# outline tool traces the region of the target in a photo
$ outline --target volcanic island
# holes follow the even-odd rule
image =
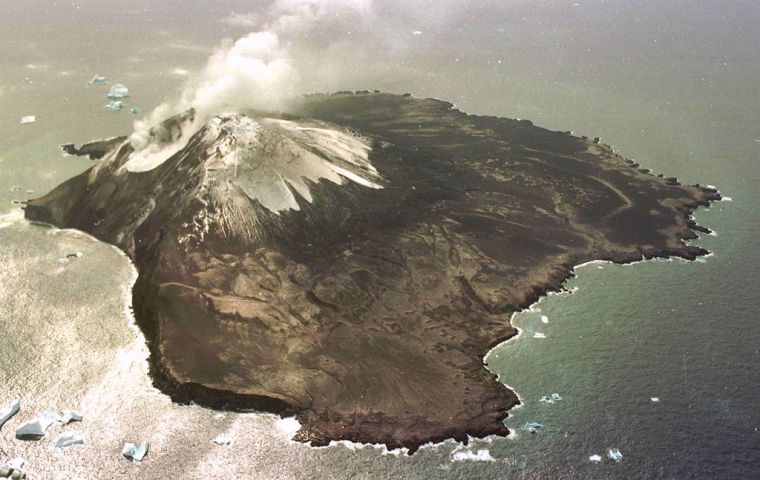
[[[90,155],[94,166],[26,205],[27,219],[86,232],[125,251],[140,272],[132,291],[133,311],[150,349],[150,375],[158,388],[175,400],[221,409],[266,411],[297,418],[301,426],[294,439],[319,446],[343,439],[414,451],[427,442],[509,434],[503,422],[519,398],[489,371],[482,358],[491,348],[517,334],[509,317],[550,291],[560,290],[576,265],[596,259],[624,263],[659,257],[693,259],[708,252],[687,242],[706,230],[691,219],[692,210],[721,198],[714,188],[681,185],[676,179],[655,175],[596,140],[544,129],[525,120],[469,115],[440,100],[365,91],[301,96],[279,112],[239,111],[204,120],[186,143],[158,163],[140,156],[126,136],[65,149],[68,153]],[[153,128],[151,141],[158,145],[175,144],[187,125],[198,122],[192,109]]]

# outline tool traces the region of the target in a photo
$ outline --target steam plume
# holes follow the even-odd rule
[[[177,101],[161,104],[144,119],[136,121],[130,141],[136,152],[130,164],[140,170],[153,168],[185,145],[189,136],[214,115],[248,108],[275,108],[282,100],[295,94],[299,79],[299,71],[291,53],[294,44],[319,28],[365,20],[371,16],[372,0],[275,0],[263,15],[251,14],[244,16],[250,21],[261,17],[260,29],[234,41],[226,40],[214,51],[200,75],[188,81]],[[160,145],[152,141],[151,129],[170,116],[192,109],[196,110],[193,124],[185,126],[179,139],[167,145]],[[234,14],[232,20],[242,18],[240,14]]]

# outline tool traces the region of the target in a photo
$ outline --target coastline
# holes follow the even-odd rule
[[[563,290],[567,280],[575,275],[576,269],[591,262],[607,262],[629,264],[649,259],[679,257],[690,261],[709,253],[705,249],[689,245],[687,241],[698,237],[697,232],[709,233],[708,229],[699,226],[692,218],[694,210],[722,197],[717,190],[703,187],[673,188],[680,185],[673,176],[659,181],[647,170],[636,167],[640,165],[617,155],[620,171],[638,178],[647,175],[641,182],[655,182],[667,192],[680,192],[680,196],[663,193],[673,204],[669,205],[673,218],[668,217],[663,234],[669,241],[655,247],[633,239],[626,243],[609,242],[600,250],[593,249],[569,251],[565,256],[552,257],[532,270],[521,290],[510,293],[515,304],[507,303],[496,308],[487,308],[494,328],[498,318],[507,312],[511,315],[503,329],[482,336],[488,341],[471,346],[472,353],[477,353],[477,364],[489,374],[481,380],[491,390],[481,390],[481,395],[464,395],[468,406],[476,408],[461,413],[468,415],[467,421],[445,421],[427,413],[415,417],[399,415],[389,419],[381,412],[366,416],[361,424],[352,424],[350,417],[341,417],[342,411],[338,410],[333,418],[323,422],[314,416],[314,411],[296,398],[280,395],[281,390],[256,387],[260,393],[245,393],[234,386],[228,388],[220,383],[188,381],[188,376],[177,376],[163,360],[158,329],[158,292],[161,284],[154,284],[151,278],[156,267],[152,259],[138,256],[155,254],[145,248],[137,254],[133,249],[128,256],[137,258],[142,270],[131,287],[135,323],[142,332],[150,353],[148,361],[149,375],[154,386],[177,403],[194,403],[217,409],[245,412],[256,410],[287,416],[295,415],[303,425],[297,440],[318,447],[342,441],[364,444],[376,444],[377,438],[390,452],[403,447],[411,454],[423,445],[436,444],[452,439],[466,444],[473,438],[483,438],[492,435],[508,436],[510,432],[503,424],[512,408],[517,408],[522,402],[517,392],[487,369],[487,356],[495,347],[521,335],[521,330],[512,325],[514,314],[529,308],[543,297]],[[488,306],[463,276],[457,278],[465,302]],[[44,218],[48,214],[45,198],[32,202],[27,212],[31,217]],[[539,129],[528,122],[513,126],[508,119],[497,120],[498,125],[519,129]],[[85,217],[72,219],[84,225],[99,225],[99,219]],[[607,159],[610,147],[602,144],[592,154],[603,153]],[[128,249],[140,239],[130,238],[127,242],[115,241]],[[462,121],[475,117],[456,111],[453,115]],[[66,183],[77,192],[81,185],[74,180]],[[404,432],[396,437],[392,430],[400,428]],[[459,367],[464,372],[471,372],[467,364]],[[444,102],[438,102],[433,108],[445,108]],[[401,428],[416,424],[414,431]],[[592,142],[585,139],[585,145],[591,146]],[[429,419],[430,425],[419,421]],[[426,109],[429,103],[420,102]],[[496,391],[500,396],[489,396]]]
[[[523,407],[524,403],[517,389],[509,385],[500,375],[489,368],[489,357],[501,348],[508,347],[510,343],[515,343],[523,337],[524,329],[517,326],[517,316],[528,312],[537,313],[542,312],[538,306],[545,298],[575,293],[578,289],[573,290],[564,288],[569,280],[578,276],[580,269],[595,266],[601,268],[606,265],[617,265],[623,267],[631,267],[639,264],[653,262],[671,262],[678,260],[688,264],[697,263],[701,259],[705,259],[714,256],[714,252],[703,249],[704,253],[692,259],[672,255],[656,256],[647,259],[643,254],[640,259],[627,262],[621,262],[598,259],[585,261],[573,266],[570,275],[563,280],[559,290],[549,290],[529,305],[512,313],[509,320],[510,324],[517,330],[517,334],[494,346],[483,356],[483,365],[496,376],[498,380],[513,392],[520,399],[520,403],[508,411],[510,411]],[[713,202],[731,202],[733,198],[723,195],[715,186],[709,185],[705,187],[715,191],[719,197],[708,204],[704,211],[708,211]],[[688,213],[688,219],[695,223],[693,216],[699,209],[699,205]],[[705,235],[718,236],[714,230],[699,231]],[[699,238],[698,234],[696,238],[682,241],[688,245]]]

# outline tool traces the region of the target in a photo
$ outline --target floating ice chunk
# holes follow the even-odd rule
[[[137,107],[133,107],[131,108],[130,109],[130,113],[136,115],[140,113],[140,109]]]
[[[539,430],[545,427],[543,426],[545,425],[535,422],[526,422],[523,426],[523,430],[524,430],[530,433],[535,433]]]
[[[111,99],[120,99],[130,97],[128,89],[125,85],[121,84],[114,84],[108,92],[107,97]]]
[[[20,121],[21,124],[29,124],[36,123],[38,117],[31,115],[28,116],[23,116]]]
[[[660,398],[658,397],[652,397],[650,398],[651,402],[656,403],[660,402]]]
[[[545,339],[547,338],[545,334],[540,332],[536,332],[535,334],[534,332],[533,338],[540,339]]]
[[[55,440],[54,447],[61,449],[74,445],[79,445],[84,444],[84,438],[81,434],[74,432],[65,432],[58,436],[59,437]]]
[[[558,393],[553,393],[549,396],[545,395],[540,398],[539,402],[545,404],[553,404],[558,401],[562,401],[562,398]]]
[[[105,107],[107,110],[115,112],[119,111],[123,109],[124,109],[125,105],[122,101],[113,101],[108,103]]]
[[[621,460],[622,460],[623,456],[619,449],[613,448],[615,449],[609,449],[608,456],[611,460],[613,460],[617,462]]]
[[[147,455],[149,447],[148,440],[142,442],[139,446],[135,446],[134,444],[127,442],[124,446],[122,450],[122,455],[126,458],[138,462],[142,461],[145,456]]]
[[[542,323],[547,324],[549,323],[549,320],[547,316],[545,315],[541,315],[541,319]]]
[[[412,34],[417,36],[422,35],[422,31],[418,30],[414,30],[412,33]]]
[[[602,461],[602,457],[599,455],[596,454],[591,456],[590,455],[589,460],[593,463],[599,463]]]
[[[0,411],[0,428],[17,413],[20,409],[20,402],[17,398],[7,406]]]
[[[90,85],[105,85],[107,82],[106,77],[95,74],[92,78],[88,83]]]
[[[73,421],[81,421],[83,417],[79,412],[72,410],[63,410],[61,416],[59,420],[63,425],[67,425],[69,423]]]
[[[22,469],[25,462],[22,458],[16,458],[1,466],[0,467],[0,477],[4,478],[8,477],[15,480],[22,480],[26,478],[26,473]]]
[[[38,439],[44,436],[49,426],[56,421],[57,415],[52,412],[44,412],[38,417],[28,421],[23,424],[17,429],[15,434],[17,439]]]
[[[231,445],[233,441],[234,440],[230,437],[223,435],[219,435],[215,438],[214,438],[213,442],[218,445]]]

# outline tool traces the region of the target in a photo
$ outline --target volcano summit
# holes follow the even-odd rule
[[[140,273],[133,290],[133,310],[150,348],[151,374],[158,387],[178,401],[192,401],[217,408],[254,409],[296,415],[302,426],[295,439],[319,445],[342,439],[415,449],[425,442],[509,433],[502,422],[518,399],[482,363],[487,350],[516,334],[509,316],[562,284],[578,263],[605,259],[620,263],[670,256],[692,259],[707,252],[684,242],[704,230],[689,218],[694,208],[720,198],[715,189],[681,185],[674,179],[655,176],[597,142],[539,128],[527,121],[467,115],[442,101],[376,93],[313,95],[292,102],[285,113],[245,111],[211,118],[166,158],[155,159],[135,151],[125,137],[66,150],[87,153],[96,165],[27,205],[27,218],[87,232],[126,251]],[[167,120],[152,132],[154,143],[173,145],[193,121],[193,112]]]

